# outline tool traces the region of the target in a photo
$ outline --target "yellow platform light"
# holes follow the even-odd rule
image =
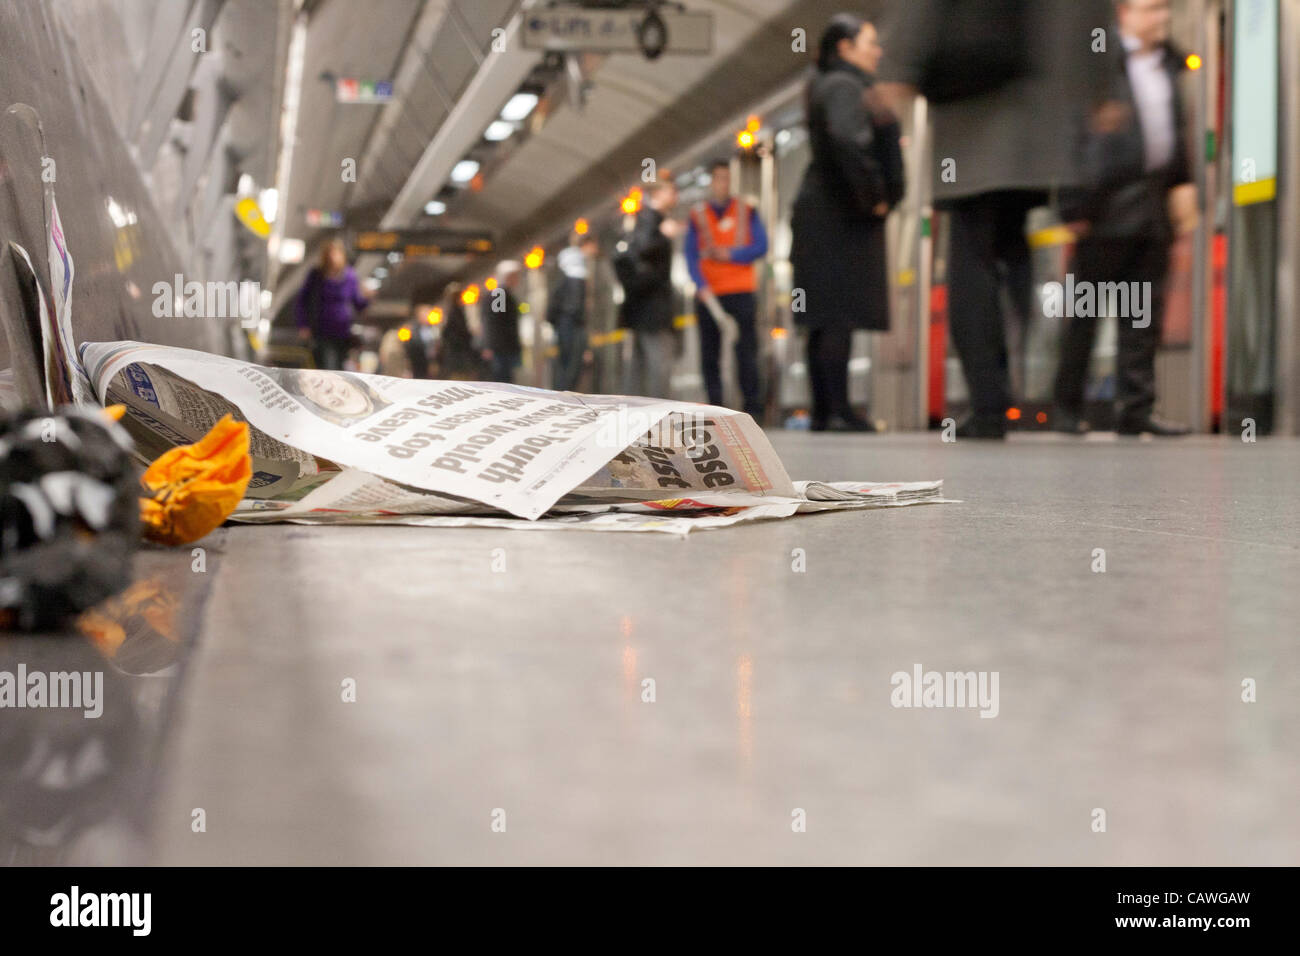
[[[574,225],[574,230],[577,235],[586,235],[589,231],[589,222],[584,218],[578,218]]]
[[[405,327],[403,327],[398,330],[398,337],[400,341],[405,342],[409,341],[412,337],[412,333],[410,329]]]
[[[235,206],[235,213],[240,222],[256,235],[262,238],[268,238],[271,232],[271,226],[264,216],[256,199],[252,197],[245,197],[237,202]]]
[[[462,304],[467,305],[472,305],[478,301],[480,291],[477,285],[471,285],[462,292],[461,299]]]
[[[527,268],[534,270],[540,268],[544,261],[544,251],[539,245],[527,253],[524,261]]]

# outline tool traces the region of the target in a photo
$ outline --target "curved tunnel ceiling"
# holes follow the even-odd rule
[[[492,29],[508,25],[528,4],[513,0],[428,0],[422,5],[403,0],[368,0],[363,6],[325,0],[313,13],[308,35],[302,113],[285,233],[312,242],[322,231],[307,228],[302,214],[307,208],[346,209],[349,223],[373,227],[387,213],[393,225],[394,201],[403,188],[427,202],[446,178],[418,177],[421,159],[444,170],[461,155],[425,156],[443,142],[477,142],[496,113],[482,108],[458,116],[454,105],[495,69],[507,73],[511,81],[494,90],[493,111],[500,108],[539,55],[520,50],[491,54]],[[714,49],[711,57],[667,53],[653,62],[631,53],[596,57],[584,110],[564,101],[551,110],[541,128],[513,143],[487,168],[481,190],[460,192],[435,224],[447,228],[485,229],[497,237],[499,255],[510,256],[536,237],[634,183],[646,156],[663,162],[730,122],[745,108],[795,79],[811,62],[808,52],[792,50],[792,30],[803,28],[811,48],[827,19],[845,7],[843,0],[687,0],[686,9],[714,14]],[[389,276],[378,297],[404,300],[416,288],[445,281],[467,267],[463,256],[407,262]],[[386,107],[339,105],[321,73],[396,80],[396,99]],[[354,186],[339,181],[340,157],[358,157],[359,180]],[[406,225],[435,225],[430,217],[408,215],[409,200],[398,217]],[[358,49],[356,18],[364,8],[367,44]],[[364,273],[379,260],[369,256],[361,264]]]

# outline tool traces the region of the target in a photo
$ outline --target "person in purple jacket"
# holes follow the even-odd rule
[[[365,309],[370,302],[361,295],[355,270],[347,263],[344,244],[341,239],[335,238],[324,244],[318,265],[311,269],[295,301],[295,318],[300,340],[310,343],[316,366],[321,369],[340,370],[349,350],[352,336],[351,329],[355,311]]]

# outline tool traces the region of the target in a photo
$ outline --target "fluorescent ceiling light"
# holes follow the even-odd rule
[[[450,178],[452,182],[461,183],[466,183],[473,179],[480,169],[480,162],[466,159],[461,161],[456,164],[450,174]]]
[[[486,140],[494,142],[498,142],[508,139],[515,131],[515,127],[513,123],[502,120],[496,120],[488,126],[483,135]]]
[[[437,200],[433,200],[425,204],[424,211],[428,216],[436,216],[445,213],[447,207],[444,202]]]
[[[276,165],[275,185],[277,197],[282,196],[289,202],[292,163],[298,123],[306,45],[308,16],[302,9],[302,2],[294,1],[294,22],[291,30],[279,121],[279,152]],[[279,258],[281,263],[300,262],[306,245],[300,240],[282,242],[285,222],[277,217],[268,244],[268,254]],[[285,259],[290,252],[296,252],[296,259]]]
[[[263,216],[267,221],[272,223],[276,220],[278,209],[278,200],[279,196],[277,188],[271,187],[272,188],[263,189],[259,195],[259,206]]]
[[[516,93],[507,103],[501,111],[500,118],[505,121],[512,122],[521,122],[528,117],[539,101],[538,95],[531,93]]]
[[[302,239],[287,237],[282,237],[278,245],[278,259],[283,264],[295,264],[303,260],[305,252],[305,243]]]

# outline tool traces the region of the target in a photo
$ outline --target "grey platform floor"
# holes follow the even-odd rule
[[[956,504],[805,517],[680,537],[402,528],[231,527],[213,536],[195,646],[168,685],[176,706],[157,708],[158,756],[138,758],[141,816],[130,839],[84,838],[70,858],[178,863],[473,863],[1298,864],[1300,851],[1300,441],[1197,438],[1171,442],[1017,436],[1007,444],[941,443],[936,434],[870,438],[773,433],[792,477],[889,480],[943,478]],[[893,708],[890,676],[918,664],[927,670],[999,672],[999,715],[983,720],[975,710]],[[1257,703],[1241,701],[1244,679],[1256,681]],[[192,832],[193,808],[204,809],[207,832]],[[344,680],[356,681],[356,702],[341,700]],[[806,832],[792,832],[795,809],[806,813]],[[642,702],[644,679],[654,679],[655,702]],[[1106,811],[1106,832],[1093,832],[1096,808]],[[792,571],[794,549],[803,549],[806,571]],[[1094,572],[1095,549],[1105,549],[1105,573]],[[493,832],[494,811],[504,810],[505,832]]]

